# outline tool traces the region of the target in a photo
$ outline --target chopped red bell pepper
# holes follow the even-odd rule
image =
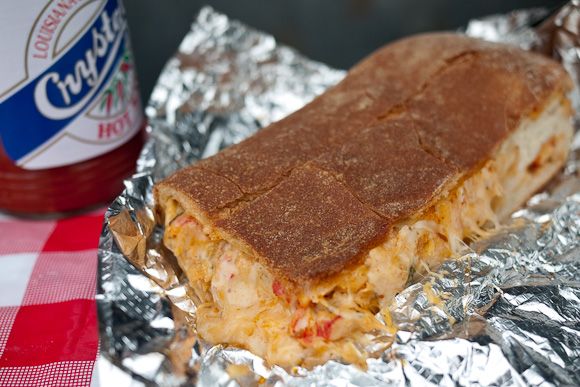
[[[326,340],[330,340],[330,338],[332,327],[335,322],[341,318],[341,316],[337,316],[331,320],[323,320],[319,322],[316,323],[316,336],[321,337]]]

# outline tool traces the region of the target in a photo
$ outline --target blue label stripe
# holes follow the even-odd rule
[[[66,128],[75,118],[84,113],[86,108],[99,97],[102,90],[109,82],[117,67],[126,47],[126,31],[117,32],[122,35],[120,44],[116,53],[109,52],[104,57],[96,59],[96,67],[99,73],[111,55],[115,56],[113,64],[108,70],[100,84],[96,86],[89,86],[84,78],[80,92],[75,96],[70,92],[70,100],[68,104],[63,100],[62,94],[54,84],[49,84],[46,93],[52,105],[56,107],[65,107],[74,105],[92,90],[96,87],[96,91],[92,98],[85,102],[78,113],[63,119],[51,119],[44,116],[36,106],[34,95],[37,82],[47,74],[54,72],[60,75],[61,80],[68,74],[74,74],[78,60],[85,60],[86,51],[93,48],[93,28],[100,32],[103,24],[100,14],[81,38],[56,62],[34,80],[26,85],[0,104],[0,138],[7,154],[13,161],[17,161],[29,154]],[[110,17],[119,6],[118,0],[109,0],[103,9]],[[112,43],[110,43],[108,48],[110,51]]]

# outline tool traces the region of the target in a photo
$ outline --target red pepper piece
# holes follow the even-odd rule
[[[284,289],[282,285],[278,280],[274,280],[272,284],[272,289],[274,294],[279,297],[283,297],[285,294]]]
[[[337,316],[331,320],[323,320],[319,322],[316,323],[316,335],[326,340],[330,340],[331,330],[332,330],[332,326],[335,322],[341,318],[341,316]]]

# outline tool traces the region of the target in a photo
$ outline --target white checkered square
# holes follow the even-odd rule
[[[0,386],[12,386],[16,387],[25,386],[53,387],[84,386],[89,386],[94,365],[94,361],[66,361],[35,366],[17,367],[10,367],[0,368]]]
[[[37,252],[41,250],[54,228],[56,223],[53,221],[33,221],[13,220],[5,221],[0,219],[0,255],[6,254],[25,253]]]
[[[36,265],[32,274],[21,305],[32,305],[61,302],[79,299],[94,299],[96,290],[96,277],[97,251],[93,249],[84,251],[68,252],[42,252],[37,260]]]
[[[0,307],[7,306],[20,306],[28,283],[36,261],[39,254],[26,253],[28,254],[22,254],[0,255],[0,274],[1,278],[0,285]]]

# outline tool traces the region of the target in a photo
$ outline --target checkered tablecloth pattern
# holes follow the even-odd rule
[[[104,209],[84,215],[60,220],[44,221],[21,220],[0,215],[0,386],[85,386],[90,384],[98,349],[98,329],[95,299],[98,238],[100,234]]]

